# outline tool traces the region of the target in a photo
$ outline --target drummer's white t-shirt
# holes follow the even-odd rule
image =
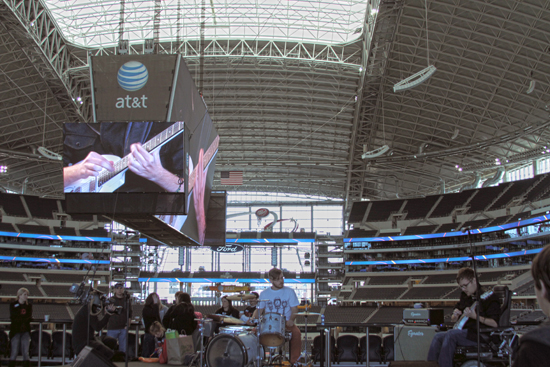
[[[265,312],[273,312],[285,315],[286,320],[289,320],[292,313],[291,308],[300,305],[297,297],[295,291],[291,288],[284,286],[282,289],[276,290],[269,288],[261,292],[259,300],[263,300],[258,304],[258,309],[265,309]]]

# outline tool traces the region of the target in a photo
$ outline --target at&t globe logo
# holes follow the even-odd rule
[[[129,61],[122,65],[119,70],[117,76],[117,80],[121,88],[129,92],[134,92],[139,90],[144,87],[148,80],[148,71],[144,64],[137,61]],[[127,94],[126,96],[117,98],[116,108],[121,109],[128,108],[132,109],[137,108],[147,108],[146,102],[148,98],[144,94],[140,97],[131,97]]]
[[[120,67],[118,72],[117,79],[119,84],[123,89],[127,91],[132,92],[136,91],[142,88],[147,83],[148,77],[148,72],[146,67],[141,63],[137,61],[129,61]]]

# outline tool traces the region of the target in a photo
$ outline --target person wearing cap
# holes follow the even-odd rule
[[[130,302],[127,302],[127,294],[125,291],[124,284],[120,282],[115,284],[114,289],[114,296],[110,300],[115,306],[118,312],[111,316],[107,325],[107,336],[112,337],[118,340],[119,347],[119,351],[126,353],[128,331],[128,327],[130,324],[132,316],[132,307]]]

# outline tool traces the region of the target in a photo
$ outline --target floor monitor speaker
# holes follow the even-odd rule
[[[106,359],[90,347],[86,346],[78,355],[75,359],[72,365],[74,367],[117,367],[111,361]]]

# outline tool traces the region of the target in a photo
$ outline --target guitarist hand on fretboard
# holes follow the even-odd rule
[[[80,162],[64,168],[63,172],[64,184],[65,187],[69,186],[81,179],[85,179],[91,176],[95,176],[97,177],[102,169],[106,169],[110,172],[114,172],[115,168],[113,163],[98,153],[92,151],[87,155],[85,159]]]
[[[161,164],[160,155],[160,149],[155,150],[151,153],[146,150],[141,143],[135,143],[130,146],[130,152],[128,165],[128,169],[138,175],[146,179],[155,183],[164,189],[169,192],[176,192],[179,186],[179,177],[165,169]]]
[[[476,320],[475,319],[477,318],[477,314],[476,314],[475,310],[468,307],[464,309],[463,314],[464,315],[470,319]]]

